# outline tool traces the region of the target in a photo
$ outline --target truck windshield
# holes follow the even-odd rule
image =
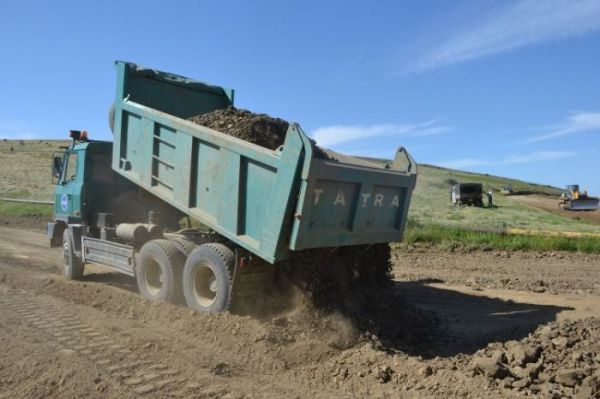
[[[474,194],[478,193],[482,191],[482,187],[478,185],[462,185],[460,190],[461,190],[462,193],[473,194]]]

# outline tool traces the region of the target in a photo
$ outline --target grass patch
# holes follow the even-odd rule
[[[433,225],[418,225],[413,222],[408,224],[404,237],[404,242],[408,244],[429,243],[450,250],[460,249],[475,250],[541,251],[565,251],[591,253],[600,254],[600,238],[592,237],[565,237],[534,235],[519,235],[489,232],[482,232],[456,227]]]
[[[48,205],[31,204],[19,203],[0,201],[0,215],[7,215],[15,217],[33,217],[35,216],[47,218],[49,221],[53,214],[53,207]]]

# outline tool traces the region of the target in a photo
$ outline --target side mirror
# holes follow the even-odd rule
[[[63,161],[62,157],[58,156],[54,156],[53,160],[52,171],[52,183],[56,185],[60,180],[62,174],[63,168]]]

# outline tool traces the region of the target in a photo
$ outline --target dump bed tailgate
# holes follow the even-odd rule
[[[390,168],[379,167],[365,163],[351,163],[344,160],[335,160],[313,159],[309,169],[303,171],[303,178],[290,241],[290,249],[297,250],[312,248],[393,242],[401,239],[405,224],[411,197],[416,181],[416,165],[410,156],[404,149],[399,149],[393,164]],[[406,168],[401,170],[401,162],[405,160]]]

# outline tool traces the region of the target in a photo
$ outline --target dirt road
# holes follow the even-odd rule
[[[482,397],[525,397],[538,394],[580,395],[600,374],[600,325],[587,317],[600,315],[600,257],[566,254],[539,257],[531,254],[459,254],[420,252],[395,252],[395,283],[392,289],[406,298],[406,309],[387,309],[396,314],[409,311],[416,325],[406,325],[407,330],[428,326],[422,338],[427,345],[413,345],[374,336],[362,337],[340,314],[327,314],[299,308],[261,320],[232,314],[197,314],[183,307],[148,303],[135,292],[135,280],[98,267],[88,268],[83,282],[71,282],[56,273],[61,252],[48,249],[44,234],[36,232],[0,227],[0,357],[0,398],[31,397],[197,397],[201,398],[290,397]],[[545,364],[538,376],[523,380],[509,358],[513,341],[538,342],[545,359],[559,358],[557,362]],[[493,347],[506,351],[506,367],[511,369],[511,377],[493,378],[475,365]],[[580,366],[585,360],[575,362],[574,353],[593,353],[575,386],[560,384],[561,371],[554,366]],[[542,336],[546,328],[570,339],[572,343],[560,350]],[[354,337],[350,344],[339,346],[341,338]],[[543,371],[552,375],[544,382]]]

